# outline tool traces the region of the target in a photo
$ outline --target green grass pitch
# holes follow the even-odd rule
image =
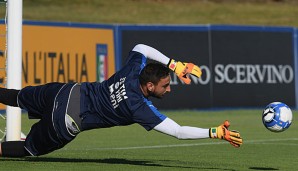
[[[36,170],[51,171],[55,170],[64,171],[89,170],[87,171],[97,170],[112,171],[117,170],[126,171],[150,171],[169,170],[173,171],[196,170],[208,171],[222,170],[226,171],[259,170],[270,170],[291,171],[296,170],[297,164],[298,134],[297,111],[293,111],[293,123],[289,129],[281,133],[273,133],[269,131],[262,125],[261,118],[262,110],[222,110],[218,111],[163,111],[166,115],[182,125],[194,126],[206,128],[219,125],[226,119],[230,120],[231,124],[230,128],[240,131],[245,143],[238,149],[234,148],[225,141],[209,139],[197,140],[178,140],[172,137],[153,131],[148,132],[137,124],[129,126],[100,129],[84,132],[78,135],[76,139],[65,147],[50,154],[38,157],[16,158],[0,158],[0,170],[8,170],[12,171],[17,170],[29,171]],[[35,121],[28,120],[26,115],[22,115],[22,128],[24,133],[28,132],[31,124]]]

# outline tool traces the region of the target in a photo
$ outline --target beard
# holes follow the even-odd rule
[[[157,94],[153,92],[149,92],[149,96],[156,98],[161,99],[164,97],[164,94]]]

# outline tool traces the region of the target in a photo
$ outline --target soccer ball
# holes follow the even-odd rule
[[[280,132],[284,131],[289,128],[292,122],[292,112],[290,108],[285,104],[281,102],[273,102],[266,106],[266,107],[263,112],[262,116],[262,120],[265,127],[269,130],[273,132]]]

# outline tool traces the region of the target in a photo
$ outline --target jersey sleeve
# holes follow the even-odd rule
[[[159,124],[164,120],[167,118],[164,114],[160,113],[152,103],[152,102],[144,98],[144,102],[134,113],[133,118],[134,122],[139,124],[142,126],[148,131],[152,130],[155,126]]]
[[[129,56],[128,54],[128,58],[126,62],[125,66],[127,65],[131,67],[134,65],[136,65],[140,66],[141,70],[142,69],[145,67],[147,60],[147,59],[142,53],[134,51],[130,51]]]

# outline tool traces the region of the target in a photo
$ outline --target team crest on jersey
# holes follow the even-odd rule
[[[120,102],[123,100],[127,99],[128,98],[126,94],[126,91],[124,83],[126,78],[127,77],[122,77],[124,78],[121,78],[118,82],[114,83],[113,84],[109,86],[110,95],[110,99],[112,106],[113,104],[114,109],[118,107]]]

